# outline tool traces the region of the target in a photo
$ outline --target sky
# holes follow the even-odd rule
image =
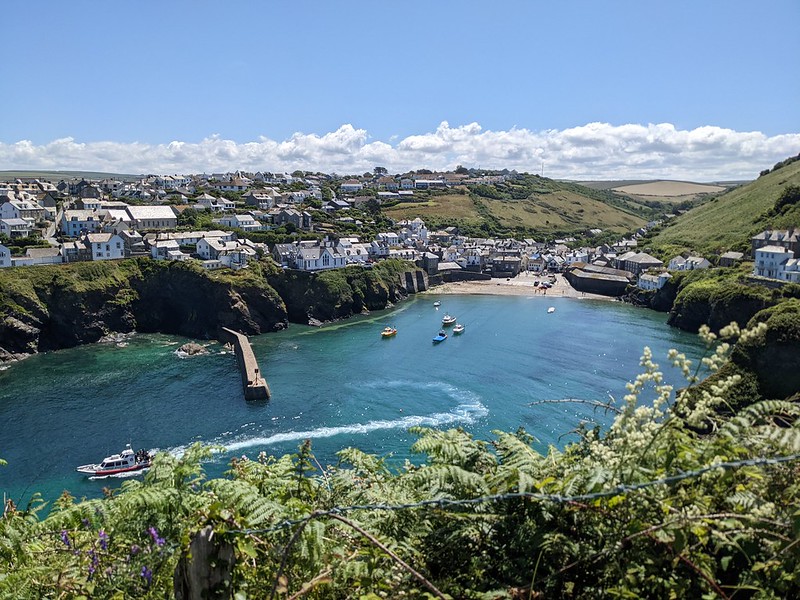
[[[610,180],[659,178],[704,181],[749,180],[778,161],[800,153],[800,72],[793,66],[800,51],[800,0],[672,0],[454,1],[162,0],[4,0],[0,9],[3,37],[0,55],[0,170],[85,170],[121,173],[191,173],[242,170],[257,171],[308,170],[352,174],[383,166],[393,173],[422,168],[510,168],[557,178]]]

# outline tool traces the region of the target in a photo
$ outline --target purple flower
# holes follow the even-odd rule
[[[90,523],[89,519],[85,518],[83,519],[82,520],[82,524],[84,527],[88,529],[90,527]]]
[[[101,547],[104,551],[108,549],[108,540],[109,538],[106,532],[101,528],[98,533],[99,543]]]
[[[67,548],[71,548],[71,545],[68,533],[66,530],[62,530],[60,536],[62,541]]]
[[[139,553],[141,549],[138,545],[134,544],[131,547],[130,552],[130,556],[134,556]]]
[[[158,536],[158,532],[156,528],[151,526],[148,531],[153,540],[158,547],[163,546],[165,542],[164,538]]]
[[[147,566],[143,566],[140,573],[140,576],[146,580],[148,587],[151,583],[152,579],[152,572]]]

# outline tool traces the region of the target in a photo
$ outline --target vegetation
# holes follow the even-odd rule
[[[750,250],[750,237],[768,228],[788,228],[800,225],[800,206],[797,202],[797,193],[789,191],[800,186],[800,161],[789,159],[776,168],[765,173],[755,181],[714,198],[708,202],[676,218],[666,227],[651,238],[649,242],[656,248],[668,246],[677,249],[690,249],[703,254],[721,253],[729,250],[746,251]]]
[[[320,469],[308,441],[292,456],[232,459],[227,477],[207,480],[201,466],[211,449],[194,446],[181,458],[161,455],[143,481],[128,481],[102,499],[78,502],[66,492],[47,515],[41,502],[18,508],[8,503],[0,520],[0,597],[21,600],[46,597],[171,598],[174,586],[183,586],[193,561],[208,563],[207,571],[220,577],[208,592],[236,598],[593,598],[597,597],[730,598],[788,598],[800,593],[800,564],[797,460],[800,449],[800,409],[796,403],[777,400],[756,402],[727,415],[719,411],[737,377],[718,378],[713,388],[694,395],[663,384],[660,370],[646,348],[640,374],[621,403],[605,406],[618,414],[608,430],[582,426],[579,441],[541,453],[529,433],[499,433],[490,441],[477,440],[461,430],[414,429],[419,463],[392,467],[382,458],[351,448],[339,452],[339,464]],[[747,332],[728,326],[722,341],[706,330],[701,332],[710,349],[700,365],[691,365],[680,352],[671,351],[667,360],[685,374],[691,389],[697,378],[724,365],[732,346],[758,345],[765,337],[786,335],[766,322]],[[215,533],[205,554],[190,543],[204,527]]]
[[[578,234],[592,228],[599,228],[620,234],[635,230],[658,213],[645,205],[618,196],[606,190],[596,190],[573,183],[556,181],[533,175],[521,175],[502,183],[487,185],[470,185],[466,195],[461,188],[444,192],[415,193],[415,202],[403,202],[383,207],[384,214],[396,220],[420,217],[432,226],[456,226],[465,234],[480,237],[530,237],[543,234],[549,236]]]

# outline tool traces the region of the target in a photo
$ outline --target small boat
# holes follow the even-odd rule
[[[548,308],[547,311],[548,314],[556,312],[555,311],[555,307],[552,307],[552,306]]]
[[[455,324],[457,322],[457,318],[448,314],[447,314],[443,317],[442,322],[442,326],[447,326]]]
[[[434,307],[439,307],[441,304],[441,302],[437,300],[433,304]]]
[[[121,453],[112,455],[104,458],[102,462],[98,464],[88,464],[76,467],[76,470],[81,473],[97,476],[104,476],[137,471],[151,467],[153,456],[144,449],[134,453],[129,443]]]
[[[446,332],[443,329],[439,331],[439,333],[432,340],[434,344],[437,344],[443,341],[448,337]]]
[[[454,326],[453,331],[453,335],[458,335],[462,334],[465,330],[465,326],[462,324],[458,323]]]
[[[387,338],[395,336],[397,333],[397,329],[392,327],[390,327],[386,326],[381,333],[381,335],[384,339]]]

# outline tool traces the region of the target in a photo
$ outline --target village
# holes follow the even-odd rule
[[[133,181],[73,179],[55,183],[32,178],[0,183],[0,267],[20,267],[148,256],[155,260],[198,260],[205,269],[245,269],[252,260],[269,256],[284,269],[319,271],[357,265],[368,269],[377,261],[393,257],[417,263],[435,283],[515,278],[521,273],[544,274],[563,273],[570,285],[579,292],[621,297],[631,284],[643,290],[659,290],[678,271],[734,266],[747,258],[754,261],[752,277],[800,283],[800,230],[765,231],[752,238],[750,256],[732,250],[712,258],[679,254],[666,262],[638,249],[640,238],[652,227],[660,225],[656,220],[614,242],[588,246],[571,237],[548,240],[467,237],[454,226],[431,231],[421,218],[401,220],[371,236],[334,234],[327,225],[316,221],[314,215],[324,215],[357,231],[372,214],[367,208],[410,199],[417,191],[494,184],[516,176],[515,172],[483,174],[422,172],[401,177],[389,176],[385,169],[376,168],[374,173],[340,179],[332,175],[283,174],[234,172],[209,175],[150,175]],[[270,244],[249,239],[256,233],[280,229],[299,234],[298,239]],[[180,222],[188,210],[212,216],[213,228],[192,230]],[[19,239],[42,241],[15,255],[10,248]]]

